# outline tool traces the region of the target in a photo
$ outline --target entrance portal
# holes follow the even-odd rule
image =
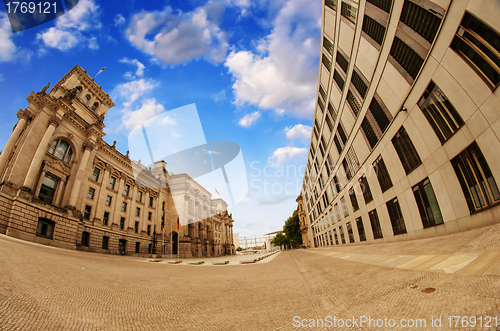
[[[124,239],[120,239],[119,242],[119,244],[118,251],[120,255],[125,255],[126,249],[126,242],[128,242]]]

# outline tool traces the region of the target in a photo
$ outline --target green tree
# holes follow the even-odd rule
[[[239,245],[236,249],[237,253],[238,252],[242,251],[242,249]]]
[[[300,228],[300,224],[297,210],[295,210],[292,215],[292,216],[288,218],[284,225],[283,230],[286,236],[286,243],[291,247],[299,247],[302,243],[302,237]]]
[[[285,236],[282,232],[278,232],[274,238],[273,238],[272,242],[274,246],[279,246],[281,248],[282,245],[286,244],[286,240],[287,240]]]

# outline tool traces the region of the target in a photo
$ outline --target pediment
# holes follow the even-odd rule
[[[57,176],[62,177],[69,176],[70,174],[70,167],[62,161],[58,161],[54,160],[52,161],[45,161],[44,164],[44,169],[46,172],[50,172]]]

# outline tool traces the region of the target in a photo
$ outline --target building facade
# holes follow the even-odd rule
[[[310,248],[309,231],[308,223],[304,206],[304,203],[302,195],[299,195],[296,200],[298,204],[297,210],[298,214],[301,233],[302,239],[302,246],[306,248]]]
[[[399,241],[450,234],[500,222],[500,196],[498,185],[500,178],[500,50],[500,2],[487,0],[325,0],[322,13],[322,37],[317,99],[307,163],[302,189],[306,216],[309,223],[311,241],[315,247],[354,243]]]
[[[218,211],[194,222],[178,222],[178,217],[188,217],[179,213],[174,202],[177,193],[173,194],[169,185],[170,178],[176,183],[176,190],[179,183],[175,176],[168,176],[166,162],[157,161],[151,169],[129,158],[128,152],[124,155],[103,140],[104,119],[107,112],[114,104],[110,98],[81,67],[75,66],[47,93],[49,84],[39,92],[30,94],[27,99],[29,106],[16,114],[19,120],[0,156],[0,233],[22,239],[65,248],[116,254],[175,254],[180,257],[209,256],[234,253],[231,236],[233,220],[224,208],[228,205],[218,200],[211,200],[205,193],[203,196],[184,194],[183,198],[193,200],[197,205],[200,197],[206,207]],[[226,245],[224,250],[220,248],[220,241]],[[198,184],[191,179],[190,184]]]

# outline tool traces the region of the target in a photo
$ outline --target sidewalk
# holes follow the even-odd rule
[[[402,269],[443,273],[470,274],[474,275],[487,274],[500,275],[500,224],[494,225],[461,233],[446,236],[402,242],[364,245],[348,245],[324,247],[305,250],[308,252],[345,260],[373,265]]]

